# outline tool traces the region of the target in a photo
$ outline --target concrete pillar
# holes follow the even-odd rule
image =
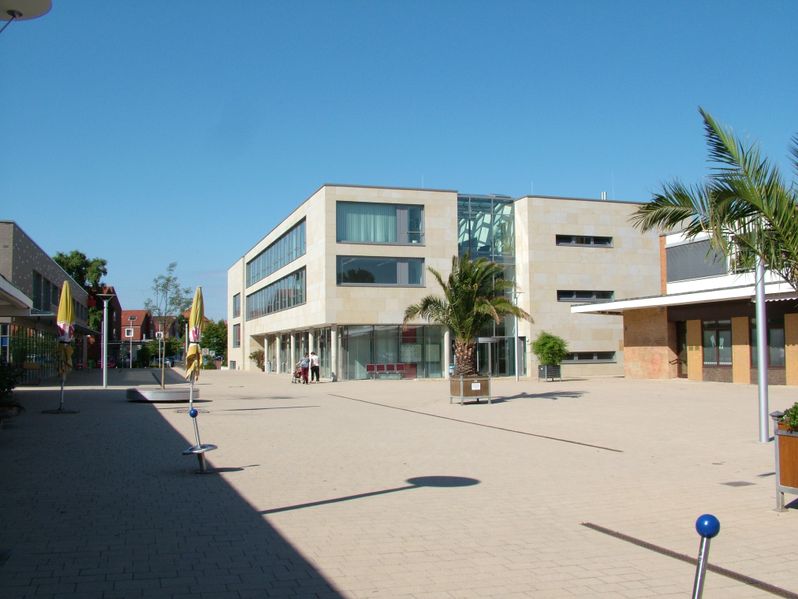
[[[686,324],[687,326],[687,372],[689,380],[699,381],[703,381],[703,356],[702,333],[701,320],[688,320]]]
[[[290,368],[289,372],[293,372],[294,365],[296,362],[296,333],[291,332],[290,335],[290,355],[287,360],[287,368]]]
[[[312,352],[317,351],[317,349],[315,345],[315,340],[314,331],[309,329],[308,334],[308,353]]]
[[[785,315],[784,323],[785,329],[785,373],[787,385],[798,385],[798,313],[789,313]]]
[[[444,332],[443,342],[444,348],[443,362],[444,376],[445,379],[449,379],[449,365],[451,362],[451,335],[448,327]]]
[[[340,378],[340,371],[338,361],[338,337],[337,326],[333,325],[331,328],[331,336],[330,349],[331,355],[330,362],[332,374]]]
[[[751,384],[751,366],[750,335],[749,320],[747,316],[731,318],[732,336],[732,383]]]
[[[275,355],[276,357],[275,372],[279,374],[283,372],[282,367],[282,342],[281,344],[282,337],[281,333],[275,336]]]

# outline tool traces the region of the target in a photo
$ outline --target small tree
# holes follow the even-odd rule
[[[227,339],[228,331],[226,322],[222,319],[217,322],[209,321],[205,323],[202,333],[201,345],[205,348],[208,348],[213,356],[222,356],[226,362]]]
[[[264,371],[265,359],[265,354],[263,350],[257,350],[252,352],[249,356],[252,360],[256,361],[257,366],[260,370]]]
[[[100,289],[102,277],[107,275],[107,260],[100,258],[94,258],[90,259],[83,253],[77,250],[73,250],[68,254],[59,251],[53,256],[53,260],[76,282],[85,290],[90,293],[96,292]],[[91,328],[97,330],[101,327],[102,319],[102,309],[93,305],[88,310],[87,325]]]
[[[191,289],[187,287],[181,287],[175,272],[177,265],[176,261],[167,266],[167,272],[154,278],[152,287],[153,297],[145,300],[144,308],[151,312],[156,321],[160,323],[163,331],[168,326],[169,322],[190,307],[192,299],[191,294]]]
[[[563,339],[543,330],[532,344],[532,350],[538,359],[540,365],[547,365],[554,366],[559,365],[568,353],[567,342]]]

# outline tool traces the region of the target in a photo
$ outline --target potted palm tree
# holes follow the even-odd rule
[[[778,429],[777,435],[779,463],[780,484],[789,487],[798,488],[798,401],[792,406],[784,411],[777,421]]]
[[[543,330],[532,344],[532,350],[539,362],[538,371],[538,379],[542,378],[546,380],[557,378],[561,378],[561,362],[567,356],[568,352],[567,344],[565,340]]]
[[[421,301],[406,308],[403,324],[407,324],[410,320],[421,318],[447,327],[454,335],[455,364],[452,376],[462,383],[463,379],[477,375],[476,353],[477,335],[492,322],[499,324],[504,316],[510,315],[531,320],[528,313],[512,303],[509,293],[513,289],[514,283],[504,278],[504,272],[501,266],[484,258],[473,260],[467,254],[461,257],[453,257],[451,271],[447,279],[432,267],[427,268],[443,290],[443,297],[432,295],[424,297]]]

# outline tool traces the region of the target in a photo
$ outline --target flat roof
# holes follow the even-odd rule
[[[740,286],[701,291],[627,299],[615,301],[576,305],[571,307],[571,313],[621,314],[626,310],[719,302],[753,298],[755,294],[755,285],[744,285]],[[798,292],[786,283],[771,283],[765,285],[766,301],[784,299],[798,299]]]

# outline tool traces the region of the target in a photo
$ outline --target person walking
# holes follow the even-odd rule
[[[311,381],[314,381],[319,384],[320,362],[319,356],[315,352],[311,352],[310,357]]]
[[[308,376],[310,361],[309,357],[307,353],[305,353],[303,358],[300,361],[301,376],[303,384],[308,384]]]

